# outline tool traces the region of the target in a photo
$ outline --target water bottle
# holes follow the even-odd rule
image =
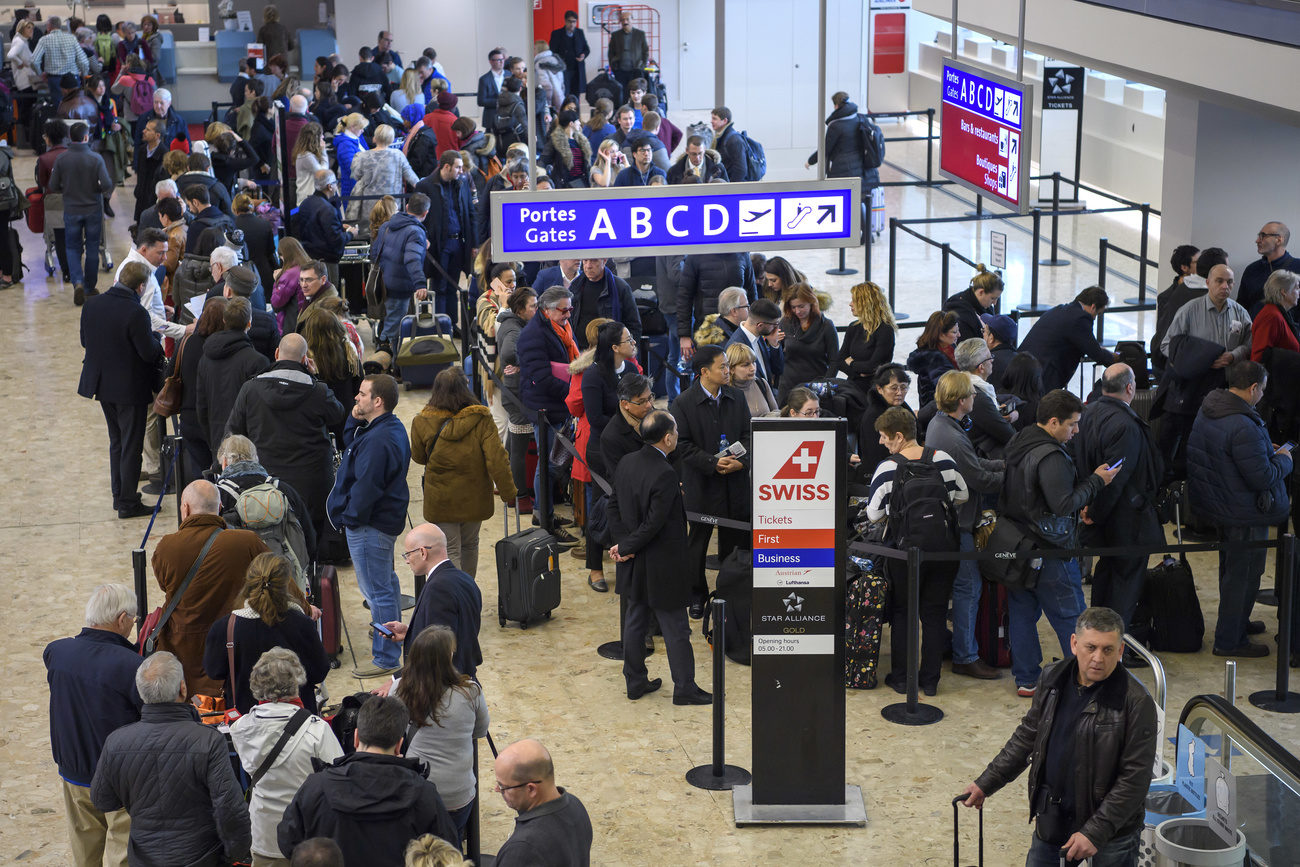
[[[719,454],[727,453],[729,446],[728,438],[725,433],[723,433],[720,438]]]
[[[683,357],[681,357],[677,363],[676,368],[678,373],[684,376],[689,376],[693,373],[691,361]]]

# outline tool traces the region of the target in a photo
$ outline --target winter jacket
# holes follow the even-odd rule
[[[557,187],[565,188],[573,185],[584,186],[592,164],[593,150],[586,136],[579,132],[570,136],[565,129],[556,124],[547,139],[547,145],[540,156],[540,163],[549,168],[552,179]],[[575,172],[575,162],[572,149],[576,145],[583,155],[583,166]]]
[[[1187,446],[1187,464],[1189,495],[1200,513],[1214,517],[1219,526],[1246,527],[1276,525],[1288,515],[1290,510],[1287,479],[1293,468],[1293,457],[1285,452],[1274,452],[1264,422],[1250,405],[1227,389],[1216,389],[1207,396],[1194,422]]]
[[[105,741],[114,730],[139,720],[143,704],[135,687],[135,674],[143,660],[129,640],[112,631],[86,627],[74,638],[59,639],[46,646],[43,655],[50,691],[49,712],[51,748],[61,777],[72,784],[85,787],[91,784]]]
[[[1150,429],[1126,403],[1116,397],[1104,394],[1089,401],[1082,415],[1078,432],[1071,443],[1078,467],[1089,469],[1104,464],[1111,465],[1122,458],[1124,462],[1111,484],[1102,489],[1089,507],[1090,524],[1081,529],[1085,545],[1157,544],[1164,541],[1164,534],[1154,506],[1164,473],[1164,466]]]
[[[830,178],[862,178],[863,190],[879,185],[879,168],[866,168],[864,157],[865,146],[859,129],[858,106],[851,101],[845,101],[829,115],[825,122],[827,128],[825,142],[828,159],[826,175]],[[814,150],[808,161],[815,166],[819,154]]]
[[[978,494],[994,494],[999,492],[1003,486],[1004,463],[1000,460],[989,460],[978,455],[968,435],[969,422],[964,419],[961,423],[946,413],[938,413],[926,428],[925,446],[947,453],[953,460],[969,491]],[[977,521],[981,511],[981,497],[971,496],[958,507],[958,518],[961,529],[965,532],[970,532]]]
[[[1300,353],[1300,343],[1297,339],[1295,327],[1289,313],[1273,303],[1266,303],[1254,319],[1252,326],[1251,360],[1260,362],[1266,349],[1276,347]]]
[[[231,674],[227,646],[228,615],[218,618],[211,626],[206,637],[203,662],[205,673],[214,680],[224,684],[227,707],[234,706],[241,714],[248,714],[258,703],[251,690],[251,672],[263,653],[277,647],[289,649],[297,655],[306,673],[306,682],[299,688],[299,697],[304,707],[314,713],[318,711],[314,685],[324,682],[330,670],[330,665],[316,625],[301,606],[306,600],[299,600],[286,612],[284,618],[274,625],[268,624],[247,606],[235,610],[234,651],[235,672]]]
[[[874,391],[872,384],[877,368],[892,360],[896,341],[896,330],[888,325],[878,326],[871,334],[865,334],[861,323],[855,320],[848,327],[840,347],[836,367],[840,371],[865,394]]]
[[[734,127],[733,122],[728,122],[726,126],[714,136],[714,149],[722,156],[722,163],[730,182],[743,182],[748,180],[748,164],[745,146],[738,131]]]
[[[649,140],[652,150],[652,160],[651,165],[661,170],[665,175],[670,166],[670,154],[666,146],[657,134],[649,133],[637,127],[627,137],[621,149],[629,167],[635,167],[634,151],[643,140]]]
[[[469,139],[459,142],[459,149],[469,152],[476,166],[481,170],[486,171],[496,154],[496,137],[490,132],[477,128],[471,135]]]
[[[353,186],[348,195],[346,210],[347,220],[355,222],[368,214],[382,196],[389,195],[397,196],[403,193],[405,183],[413,187],[420,181],[406,157],[400,150],[391,147],[379,149],[373,148],[356,154],[351,165],[351,175]]]
[[[307,300],[300,287],[300,266],[287,264],[275,280],[270,302],[279,327],[283,334],[286,322],[286,312],[292,307],[293,315],[290,319],[290,331],[296,326],[298,312]]]
[[[863,470],[870,476],[881,461],[891,457],[888,449],[879,443],[879,434],[875,429],[875,423],[883,412],[891,406],[875,387],[865,390],[867,405],[860,422],[858,437],[859,456]],[[900,405],[915,415],[915,411],[907,403]]]
[[[488,407],[474,404],[453,415],[445,410],[426,406],[411,420],[410,453],[413,460],[423,466],[424,516],[428,522],[465,523],[490,519],[494,513],[492,498],[494,482],[502,502],[514,501],[516,494],[508,458]]]
[[[1145,801],[1151,782],[1151,757],[1158,744],[1155,704],[1144,686],[1120,663],[1074,721],[1075,748],[1072,781],[1074,789],[1075,821],[1069,832],[1079,831],[1099,849],[1114,839],[1142,829],[1145,813]],[[1030,709],[1003,749],[974,782],[989,797],[1029,768],[1027,780],[1032,819],[1035,815],[1032,803],[1042,780],[1061,692],[1078,682],[1078,663],[1072,659],[1049,665],[1042,673]]]
[[[543,312],[539,310],[521,331],[517,343],[518,365],[520,369],[520,398],[527,409],[544,411],[552,423],[558,423],[568,416],[565,400],[568,394],[569,384],[553,373],[551,363],[568,365],[571,361],[563,344]]]
[[[371,246],[371,261],[378,261],[382,270],[385,290],[389,298],[409,298],[425,285],[424,264],[428,246],[428,240],[425,225],[417,218],[402,210],[378,228]]]
[[[780,325],[786,336],[783,342],[784,370],[781,375],[777,399],[779,405],[784,405],[791,389],[804,383],[835,375],[834,369],[838,355],[838,336],[834,323],[823,314],[816,317],[805,332],[797,320],[783,319]]]
[[[704,151],[704,156],[700,171],[702,182],[707,183],[716,178],[729,180],[727,172],[723,165],[721,156],[716,150],[709,148]],[[687,172],[689,164],[689,158],[685,152],[666,170],[667,184],[672,185],[681,184]]]
[[[218,178],[204,171],[189,171],[174,180],[183,198],[188,187],[195,185],[203,186],[209,191],[210,204],[233,221],[232,201],[229,187],[224,186]]]
[[[334,136],[333,143],[335,148],[338,166],[339,189],[342,199],[346,202],[353,189],[354,181],[351,170],[355,157],[366,148],[365,141],[359,136],[354,135],[346,129]]]
[[[1213,389],[1226,385],[1224,370],[1212,366],[1225,350],[1221,344],[1186,334],[1179,334],[1169,341],[1164,375],[1152,404],[1149,418],[1158,418],[1167,412],[1189,416],[1197,414],[1205,398]]]
[[[533,63],[536,77],[536,83],[541,87],[554,110],[558,112],[564,100],[565,94],[564,80],[566,67],[565,61],[560,58],[549,49],[535,55]]]
[[[569,366],[570,379],[568,394],[565,402],[569,412],[575,418],[575,425],[573,441],[578,453],[583,457],[583,461],[575,461],[572,467],[572,476],[575,480],[587,483],[592,482],[590,463],[591,459],[599,456],[589,453],[592,436],[591,425],[586,413],[583,391],[584,375],[594,364],[594,347],[582,352]],[[604,473],[598,462],[596,469],[597,474]]]
[[[1105,485],[1103,478],[1090,470],[1083,480],[1078,479],[1074,462],[1064,447],[1040,426],[1036,424],[1018,433],[1006,446],[1004,483],[999,500],[998,512],[1034,534],[1045,548],[1073,547],[1075,540],[1075,524],[1080,510],[1092,502]],[[1037,464],[1032,466],[1029,458],[1037,453]]]
[[[590,282],[581,269],[569,286],[573,304],[571,319],[574,328],[576,344],[580,350],[587,348],[585,334],[578,329],[577,324],[597,317],[613,319],[624,324],[631,334],[634,341],[639,341],[642,333],[640,315],[635,299],[626,281],[619,277],[607,266],[604,271],[603,286],[599,295],[596,312],[588,311],[582,306],[584,291]]]
[[[974,402],[969,418],[971,423],[970,434],[971,441],[982,455],[995,459],[1002,459],[1004,447],[1017,432],[1001,413],[996,392],[991,385],[975,374],[971,374],[971,379],[974,390]]]
[[[230,761],[226,739],[215,727],[201,724],[192,705],[173,702],[145,705],[140,721],[115,730],[108,738],[91,786],[91,796],[96,808],[105,813],[125,808],[132,820],[127,858],[134,867],[166,867],[170,865],[209,867],[250,860],[251,829],[248,810]]]
[[[362,94],[368,92],[374,92],[383,97],[388,80],[380,65],[372,61],[362,61],[352,68],[349,78],[349,87],[352,93]]]
[[[509,366],[519,366],[518,351],[518,341],[520,334],[526,323],[522,318],[508,309],[504,309],[498,314],[496,339],[497,347],[497,372],[509,391],[503,395],[503,402],[510,412],[512,424],[526,424],[519,416],[519,409],[513,396],[519,394],[520,373],[505,374],[504,369]]]
[[[294,233],[308,255],[328,263],[337,264],[343,255],[345,247],[352,235],[344,230],[339,208],[339,200],[326,198],[322,192],[318,191],[301,203],[293,223]]]
[[[707,315],[718,312],[718,297],[726,288],[737,287],[743,289],[751,303],[758,297],[752,263],[749,255],[744,253],[723,253],[719,254],[688,254],[684,261],[680,278],[677,311],[678,337],[691,337]]]
[[[257,447],[260,461],[269,473],[283,479],[302,495],[315,522],[321,524],[326,512],[326,499],[333,485],[334,473],[333,455],[334,446],[328,430],[349,414],[325,383],[317,381],[298,361],[279,361],[264,373],[244,384],[233,407],[226,432],[247,435]]]
[[[214,175],[221,184],[223,189],[230,191],[234,186],[239,171],[258,165],[259,158],[249,142],[242,139],[234,144],[234,150],[227,155],[214,148],[210,150],[211,167]]]
[[[943,304],[943,312],[952,312],[957,315],[960,335],[959,342],[969,339],[983,337],[983,324],[980,317],[990,312],[992,308],[987,308],[981,305],[976,297],[973,289],[968,288],[950,298]]]
[[[1249,311],[1264,300],[1263,288],[1269,276],[1275,271],[1282,270],[1300,273],[1300,258],[1285,252],[1272,262],[1263,256],[1254,260],[1244,268],[1238,284],[1236,300],[1240,305]]]
[[[63,193],[63,210],[66,215],[97,215],[102,213],[104,195],[111,194],[114,186],[101,154],[91,151],[86,142],[72,142],[65,153],[55,162],[49,185],[50,192]]]
[[[449,150],[458,149],[458,136],[451,127],[459,117],[451,111],[439,108],[435,103],[423,118],[424,126],[434,132],[437,142],[435,149],[436,158],[440,158],[445,151]]]
[[[460,838],[434,783],[426,779],[427,766],[418,760],[391,755],[355,752],[308,776],[292,799],[277,829],[278,847],[287,858],[298,844],[311,837],[330,837],[343,848],[344,864],[378,867],[401,867],[404,863],[404,852],[409,841],[428,832],[455,845]]]
[[[528,122],[527,109],[520,94],[502,91],[498,98],[498,105],[490,128],[497,135],[501,147],[526,139]]]
[[[454,207],[460,231],[460,248],[459,257],[449,262],[446,268],[453,277],[471,273],[473,248],[487,238],[488,222],[477,221],[472,202],[471,188],[469,184],[459,182],[449,185],[442,184],[437,171],[416,185],[416,191],[426,194],[430,200],[430,207],[423,223],[428,240],[427,257],[441,261],[444,252],[453,238],[448,217],[448,209]],[[441,280],[441,274],[431,266],[425,267],[425,276]],[[490,219],[483,208],[484,220]],[[504,172],[492,180],[503,177]]]
[[[944,373],[957,369],[955,363],[949,355],[937,349],[924,349],[919,347],[909,354],[906,367],[917,375],[917,386],[919,394],[919,405],[923,406],[933,400],[937,383]]]
[[[269,363],[252,345],[247,333],[243,331],[221,331],[210,335],[202,341],[197,380],[194,385],[196,420],[207,438],[209,446],[215,454],[224,438],[227,420],[244,383],[266,370]],[[186,354],[195,351],[195,347],[189,346]]]
[[[330,521],[335,527],[348,528],[372,527],[386,534],[397,535],[403,531],[410,499],[407,478],[411,455],[405,428],[399,418],[391,412],[386,412],[365,424],[349,414],[344,435],[345,448],[327,504]]]

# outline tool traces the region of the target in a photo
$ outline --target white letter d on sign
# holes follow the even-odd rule
[[[725,231],[728,225],[729,219],[728,213],[723,206],[715,204],[706,204],[704,210],[704,235],[715,235],[720,234]],[[720,219],[720,225],[713,225],[715,215]]]

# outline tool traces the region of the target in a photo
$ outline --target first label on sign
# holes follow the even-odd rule
[[[498,260],[533,261],[604,256],[633,256],[857,246],[860,232],[859,183],[855,178],[791,183],[760,183],[504,192],[491,194],[493,257]]]

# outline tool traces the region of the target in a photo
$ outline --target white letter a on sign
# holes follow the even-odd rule
[[[589,241],[594,241],[597,235],[607,235],[610,240],[618,240],[611,222],[605,209],[601,208],[598,212],[589,237]]]

